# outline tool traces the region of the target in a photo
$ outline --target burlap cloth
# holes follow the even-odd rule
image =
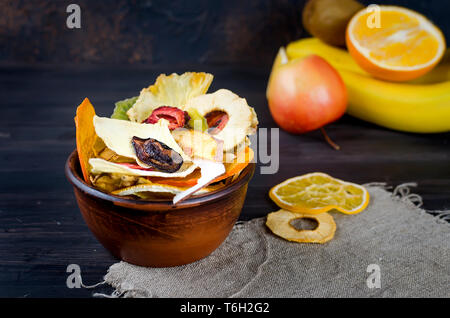
[[[265,226],[265,217],[237,224],[225,242],[208,257],[193,264],[171,268],[144,268],[121,262],[111,265],[104,280],[116,289],[110,297],[303,297],[450,297],[450,226],[444,218],[448,217],[448,211],[434,217],[418,207],[421,203],[420,197],[410,193],[408,185],[398,187],[391,193],[381,184],[367,185],[372,200],[364,212],[351,216],[333,212],[337,227],[334,239],[326,244],[301,244],[286,241],[272,234]],[[366,272],[370,263],[379,266],[381,286],[368,285],[367,281],[372,272]]]

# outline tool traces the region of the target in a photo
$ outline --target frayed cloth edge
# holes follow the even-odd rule
[[[433,218],[436,223],[450,226],[450,211],[431,211],[422,209],[423,204],[423,200],[421,196],[415,193],[411,193],[411,187],[417,187],[417,183],[413,182],[405,183],[393,187],[383,182],[373,182],[362,185],[367,188],[379,188],[390,193],[392,198],[398,201],[406,204],[421,214]],[[106,274],[103,282],[90,286],[81,285],[86,288],[94,288],[104,283],[108,284],[115,289],[111,294],[95,293],[94,292],[93,297],[111,298],[123,298],[146,297],[150,298],[158,296],[151,294],[144,290],[139,290],[135,289],[126,282],[120,283],[112,281],[107,281],[106,276],[109,274]],[[260,229],[257,229],[259,233],[263,238],[265,244],[266,250],[264,261],[258,266],[255,276],[250,279],[242,288],[228,297],[229,298],[236,297],[250,285],[258,276],[261,272],[262,268],[269,260],[269,244]],[[233,229],[241,230],[247,222],[241,221],[237,221]]]
[[[396,200],[404,203],[415,210],[420,214],[433,218],[436,223],[441,224],[445,224],[450,227],[450,211],[439,210],[437,211],[429,210],[425,210],[421,208],[423,205],[423,198],[418,194],[411,192],[411,188],[419,186],[414,182],[400,184],[395,187],[386,184],[388,183],[378,182],[364,184],[363,186],[367,188],[380,188],[390,193],[392,198]]]

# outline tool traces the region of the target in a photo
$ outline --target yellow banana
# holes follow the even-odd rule
[[[314,54],[319,56],[325,59],[334,67],[341,70],[345,70],[369,77],[372,77],[356,63],[348,52],[342,49],[328,45],[316,38],[307,38],[289,43],[286,49],[287,56],[291,59],[299,58]],[[448,49],[440,64],[431,71],[423,76],[408,83],[415,84],[432,84],[450,80],[450,49]]]
[[[329,62],[333,67],[350,71],[363,75],[371,76],[361,68],[359,66],[353,59],[348,52],[342,49],[328,45],[316,38],[306,38],[288,44],[286,48],[286,53],[289,59],[299,58],[314,54],[323,58]]]
[[[437,84],[418,85],[404,84],[385,82],[351,72],[338,70],[342,77],[347,87],[349,100],[347,111],[350,115],[388,128],[407,132],[424,133],[434,133],[450,131],[450,81]]]
[[[448,63],[448,55],[440,65],[423,77],[410,83],[393,83],[379,80],[372,77],[358,66],[346,51],[329,46],[316,39],[306,39],[294,42],[288,45],[286,52],[289,59],[299,58],[312,54],[316,54],[327,60],[341,75],[348,89],[349,101],[347,112],[353,116],[391,129],[409,132],[422,133],[434,133],[450,131],[450,63]]]
[[[434,69],[422,76],[414,80],[409,82],[409,83],[414,84],[434,84],[443,82],[447,81],[450,81],[450,63],[448,62],[442,62],[438,65],[434,68]]]

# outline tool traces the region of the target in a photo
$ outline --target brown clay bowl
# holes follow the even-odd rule
[[[67,177],[72,184],[79,208],[86,223],[90,230],[105,248],[115,257],[132,264],[150,267],[165,267],[183,265],[199,260],[209,255],[225,240],[239,216],[245,200],[248,184],[253,174],[255,167],[254,163],[249,164],[235,181],[220,190],[203,195],[191,198],[174,205],[169,200],[151,202],[110,195],[100,191],[89,185],[83,180],[76,150],[71,153],[66,162],[65,171]]]

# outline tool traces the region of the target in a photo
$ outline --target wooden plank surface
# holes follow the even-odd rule
[[[67,264],[80,264],[84,283],[90,284],[100,281],[109,266],[116,261],[96,240],[88,230],[78,210],[72,190],[64,175],[64,161],[75,146],[75,133],[73,119],[76,107],[85,97],[89,97],[99,115],[110,116],[115,101],[137,95],[142,87],[148,86],[160,72],[181,72],[191,70],[211,71],[216,77],[210,91],[220,88],[228,88],[247,98],[249,104],[256,109],[261,127],[270,128],[276,127],[268,110],[264,92],[269,70],[240,67],[221,67],[196,65],[160,67],[121,67],[104,65],[93,67],[0,67],[0,98],[1,102],[0,135],[0,297],[90,297],[93,291],[82,289],[68,289],[65,284]],[[342,151],[334,151],[324,141],[319,132],[298,136],[280,132],[280,168],[276,175],[260,175],[259,166],[249,186],[248,194],[241,218],[246,219],[263,216],[277,208],[267,196],[269,188],[289,177],[313,171],[321,171],[346,180],[360,183],[373,182],[385,182],[394,186],[404,182],[416,182],[420,185],[413,191],[424,197],[424,207],[430,210],[450,210],[450,134],[428,135],[407,134],[384,129],[347,117],[327,127],[328,134],[341,146]],[[104,287],[96,290],[111,292],[110,288]]]

